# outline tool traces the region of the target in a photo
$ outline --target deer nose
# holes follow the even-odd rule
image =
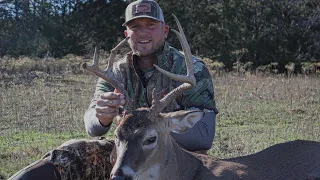
[[[111,180],[134,180],[132,178],[128,177],[116,176],[112,176]]]
[[[113,180],[127,180],[123,177],[119,176],[114,176],[110,179]]]
[[[128,178],[126,178],[121,168],[119,168],[113,175],[112,173],[111,180],[128,180]]]

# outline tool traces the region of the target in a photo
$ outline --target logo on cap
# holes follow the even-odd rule
[[[147,3],[141,3],[136,5],[135,5],[131,8],[133,8],[132,10],[132,14],[134,15],[140,13],[148,13],[152,12],[151,9],[151,4]]]
[[[123,27],[124,26],[130,21],[134,19],[142,17],[146,18],[150,18],[155,20],[160,21],[164,23],[164,20],[163,13],[157,2],[156,2],[152,0],[138,0],[129,4],[126,9],[125,14],[125,23],[123,23]]]

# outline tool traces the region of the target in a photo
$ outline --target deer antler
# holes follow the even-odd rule
[[[117,80],[112,71],[113,64],[115,61],[115,56],[117,52],[125,43],[129,38],[127,37],[119,43],[116,47],[111,50],[111,53],[109,58],[107,67],[105,70],[101,70],[99,67],[99,58],[96,47],[95,50],[93,60],[93,64],[91,65],[87,65],[89,64],[85,63],[81,66],[88,71],[94,74],[103,79],[111,85],[121,93],[124,94],[124,95],[126,99],[126,109],[130,111],[133,107],[133,103],[123,85]]]
[[[195,86],[196,82],[196,78],[195,80],[192,58],[192,56],[190,48],[184,33],[180,23],[176,16],[172,14],[177,24],[179,31],[179,32],[173,29],[172,30],[178,37],[182,46],[185,56],[186,65],[187,69],[187,74],[186,76],[174,74],[170,72],[164,70],[156,65],[154,65],[156,69],[167,76],[173,80],[181,82],[185,82],[184,83],[174,89],[170,92],[164,97],[160,100],[153,99],[153,103],[151,109],[152,109],[154,113],[158,113],[162,111],[169,103],[179,95],[186,91],[187,90]],[[153,98],[155,98],[155,91],[154,93]]]

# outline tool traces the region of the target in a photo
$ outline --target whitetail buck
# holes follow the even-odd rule
[[[112,180],[213,180],[217,179],[230,180],[236,179],[253,180],[295,180],[320,179],[320,143],[309,141],[295,141],[276,145],[253,155],[229,159],[219,159],[204,155],[195,154],[182,149],[173,139],[170,135],[170,131],[182,133],[186,131],[190,128],[203,116],[203,112],[199,111],[182,111],[167,113],[161,112],[169,103],[179,95],[188,89],[193,87],[196,82],[193,73],[193,66],[191,52],[183,31],[179,22],[174,15],[180,32],[174,31],[180,39],[185,55],[187,70],[187,76],[176,75],[166,72],[155,65],[157,69],[174,80],[182,82],[182,84],[173,90],[160,100],[157,96],[155,90],[153,94],[153,105],[149,108],[144,108],[132,109],[132,103],[124,86],[117,81],[113,76],[111,69],[114,62],[114,56],[117,50],[124,44],[126,40],[124,40],[112,50],[107,69],[104,71],[99,69],[97,56],[94,56],[94,63],[90,66],[84,64],[84,68],[94,73],[108,82],[126,96],[127,101],[126,108],[126,112],[115,131],[116,138],[115,145],[117,157],[110,176]]]

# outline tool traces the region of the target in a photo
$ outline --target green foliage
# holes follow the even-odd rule
[[[320,58],[320,27],[320,5],[318,1],[306,0],[265,0],[261,1],[253,0],[213,0],[203,1],[181,0],[157,0],[164,12],[166,21],[172,28],[177,28],[171,14],[173,13],[178,17],[183,27],[192,50],[195,55],[217,60],[223,63],[227,70],[232,70],[235,65],[252,61],[252,67],[264,66],[274,62],[278,63],[277,67],[280,73],[287,71],[285,66],[291,62],[296,64],[295,72],[303,71],[301,62],[319,62]],[[70,53],[78,55],[82,55],[93,51],[93,46],[99,46],[103,49],[109,51],[123,36],[124,27],[121,26],[124,20],[124,12],[127,4],[132,1],[114,0],[87,0],[83,1],[63,0],[42,1],[38,0],[14,0],[7,3],[0,3],[0,37],[0,56],[7,55],[19,56],[23,55],[43,57],[46,55],[60,57]],[[168,40],[175,48],[180,46],[178,39],[170,33]]]
[[[279,62],[278,68],[283,72],[287,63],[291,62],[299,63],[312,60],[316,61],[320,59],[320,55],[319,42],[320,44],[319,31],[320,5],[316,3],[311,8],[306,0],[290,1],[292,0],[272,0],[260,1],[252,0],[196,1],[187,1],[178,0],[174,2],[166,0],[158,1],[168,13],[166,17],[172,12],[178,16],[186,33],[192,49],[195,54],[219,60],[225,64],[227,69],[232,69],[234,63],[239,61],[246,62],[254,62],[253,67],[269,64],[272,62]],[[234,52],[245,50],[240,56],[235,56]],[[169,25],[175,25],[169,15]],[[179,42],[175,40],[173,44],[177,46]]]
[[[0,6],[0,13],[1,11],[6,15],[0,19],[0,37],[1,41],[0,48],[0,56],[7,55],[18,56],[23,55],[43,57],[49,52],[50,56],[60,57],[71,53],[81,55],[91,51],[94,46],[100,46],[104,49],[111,49],[116,42],[122,29],[121,25],[123,20],[123,14],[125,6],[125,1],[111,0],[107,3],[103,0],[89,1],[79,1],[75,2],[70,0],[62,1],[55,0],[51,1],[25,0],[28,4],[28,11],[24,10],[19,4],[20,1],[13,1],[13,4],[9,3]]]
[[[303,75],[304,74],[308,75],[315,74],[320,74],[320,62],[303,62],[302,64],[301,62],[302,68]]]
[[[224,73],[225,71],[225,66],[222,62],[214,60],[207,58],[202,58],[202,60],[206,65],[209,70],[213,75],[218,74]]]

